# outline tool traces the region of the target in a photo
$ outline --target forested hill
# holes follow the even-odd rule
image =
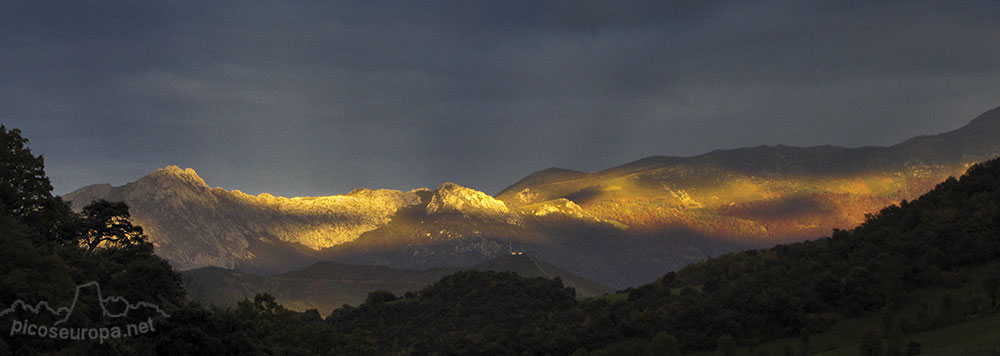
[[[961,179],[949,178],[919,199],[884,208],[852,231],[835,230],[831,237],[811,241],[731,254],[688,266],[675,273],[667,274],[656,283],[642,286],[630,294],[628,303],[622,307],[639,322],[651,326],[637,329],[668,330],[694,350],[713,347],[719,335],[730,334],[737,340],[746,341],[780,335],[798,335],[802,328],[820,332],[834,320],[884,308],[894,310],[903,296],[916,289],[934,286],[950,286],[960,282],[962,275],[955,271],[957,267],[981,264],[997,260],[1000,252],[1000,160],[994,160],[972,166]],[[997,289],[989,285],[984,292],[995,302]]]
[[[210,305],[231,306],[246,298],[253,298],[256,294],[269,293],[286,308],[299,311],[314,309],[325,315],[345,304],[356,305],[363,303],[371,290],[382,289],[400,295],[410,291],[415,291],[434,283],[443,277],[464,270],[514,272],[523,277],[561,278],[565,285],[574,289],[579,297],[599,296],[615,290],[550,265],[532,256],[524,255],[506,255],[466,268],[443,268],[423,270],[406,269],[383,266],[362,266],[348,265],[331,262],[319,262],[304,269],[271,276],[253,274],[213,267],[208,267],[181,272],[184,280],[184,286],[193,300]]]
[[[342,332],[359,329],[370,330],[380,350],[389,353],[458,348],[468,354],[548,353],[552,354],[621,352],[634,353],[672,343],[687,351],[714,349],[722,339],[735,345],[750,345],[781,337],[823,332],[841,319],[881,312],[890,316],[887,328],[901,333],[936,327],[975,314],[995,312],[997,284],[984,284],[982,292],[990,298],[983,306],[955,300],[956,308],[929,319],[901,313],[900,302],[915,290],[932,287],[954,287],[964,280],[960,267],[996,261],[1000,255],[1000,159],[972,166],[961,179],[950,178],[919,199],[883,209],[854,230],[834,232],[829,238],[725,255],[692,265],[628,292],[627,301],[616,303],[601,299],[573,303],[561,293],[562,286],[511,280],[509,275],[469,274],[446,278],[415,298],[389,303],[381,302],[337,310],[325,321]],[[427,338],[410,330],[438,330],[447,337]],[[436,313],[447,305],[469,313]],[[631,349],[621,349],[628,339]],[[504,318],[490,317],[500,312]]]

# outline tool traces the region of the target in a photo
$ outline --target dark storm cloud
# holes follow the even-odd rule
[[[60,193],[96,182],[125,183],[168,163],[195,168],[211,184],[256,193],[264,191],[285,195],[339,194],[360,186],[406,189],[449,181],[493,192],[533,171],[552,166],[594,171],[651,155],[694,155],[715,149],[768,144],[890,145],[912,136],[955,129],[979,113],[1000,104],[1000,32],[995,22],[1000,10],[994,1],[955,5],[932,2],[666,2],[570,1],[413,2],[402,5],[378,2],[74,2],[9,6],[0,16],[0,121],[24,130],[36,153],[46,154],[48,171]]]

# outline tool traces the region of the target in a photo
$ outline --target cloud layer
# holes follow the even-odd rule
[[[912,136],[947,131],[1000,104],[1000,4],[985,1],[962,6],[937,2],[713,2],[565,1],[416,2],[404,5],[375,2],[141,2],[79,1],[55,4],[29,2],[4,9],[0,22],[0,123],[23,129],[36,153],[43,153],[58,194],[95,182],[125,183],[169,163],[194,168],[211,184],[256,193],[265,191],[286,196],[344,193],[356,187],[408,189],[451,181],[493,193],[533,171],[553,166],[582,170],[598,170],[651,155],[693,155],[719,149],[767,144],[860,146],[893,144]]]

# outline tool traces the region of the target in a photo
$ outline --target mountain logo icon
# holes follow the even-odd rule
[[[152,317],[148,317],[146,321],[119,326],[88,328],[67,327],[63,326],[81,305],[81,296],[93,293],[96,297],[102,316],[112,319],[123,318],[140,309],[148,310],[153,314],[165,317],[170,316],[156,304],[145,302],[132,302],[121,296],[104,296],[99,283],[95,280],[77,286],[71,303],[67,306],[55,307],[47,301],[43,301],[33,304],[20,300],[16,300],[6,309],[0,310],[0,318],[15,315],[22,311],[26,311],[38,316],[46,316],[45,312],[57,318],[51,325],[40,325],[34,324],[28,320],[13,320],[10,332],[11,337],[20,334],[45,338],[71,340],[99,340],[102,344],[106,339],[140,335],[155,330]]]
[[[54,315],[62,315],[62,318],[53,323],[54,326],[60,325],[68,320],[77,306],[82,290],[86,288],[95,288],[99,300],[103,315],[110,318],[118,318],[127,316],[130,311],[145,307],[150,308],[156,313],[168,318],[170,316],[157,305],[146,302],[140,302],[132,303],[123,297],[119,296],[114,296],[104,297],[99,284],[96,280],[77,286],[72,303],[67,307],[54,308],[46,301],[42,301],[34,305],[29,304],[21,300],[17,300],[12,303],[10,308],[0,311],[0,318],[15,312],[19,309],[27,310],[37,315],[44,310],[49,312]],[[117,313],[109,311],[108,304],[113,303],[124,303],[125,307],[123,311]]]

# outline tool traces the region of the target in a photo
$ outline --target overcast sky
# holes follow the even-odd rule
[[[242,1],[82,1],[5,3],[0,14],[0,123],[23,130],[35,154],[45,154],[47,171],[59,195],[92,183],[125,184],[167,164],[194,168],[212,186],[289,196],[339,194],[357,187],[409,189],[454,181],[492,194],[532,172],[553,166],[590,172],[653,155],[693,156],[713,150],[762,145],[890,145],[916,135],[938,133],[958,128],[986,110],[1000,106],[1000,2],[888,1],[771,2],[661,1],[486,1],[342,2]]]

